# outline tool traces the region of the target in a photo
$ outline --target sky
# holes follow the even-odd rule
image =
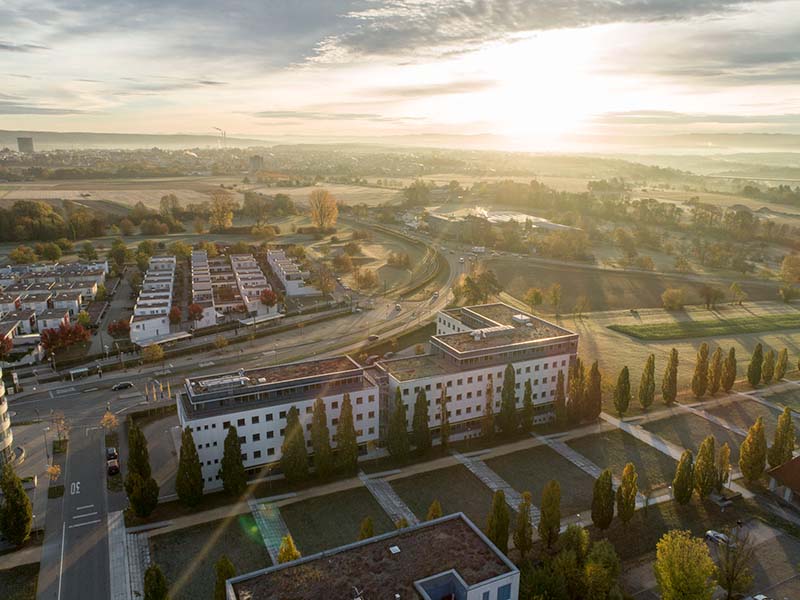
[[[427,136],[446,136],[528,150],[562,149],[603,139],[652,139],[684,133],[800,133],[800,1],[674,0],[254,0],[2,0],[0,12],[0,129],[145,133],[213,134],[216,126],[233,135],[288,139],[421,139]]]

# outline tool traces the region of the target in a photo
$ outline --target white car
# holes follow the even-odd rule
[[[731,542],[727,535],[713,530],[708,530],[705,534],[705,540],[713,543],[719,545],[723,545],[728,546]]]

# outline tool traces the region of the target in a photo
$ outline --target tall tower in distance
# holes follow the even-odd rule
[[[21,153],[30,154],[34,153],[34,145],[32,137],[17,137],[18,151]]]

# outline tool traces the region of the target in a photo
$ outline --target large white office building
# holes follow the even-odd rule
[[[179,419],[182,428],[190,427],[202,466],[206,490],[221,486],[219,471],[228,427],[235,426],[240,439],[245,469],[256,471],[263,466],[280,460],[287,412],[294,406],[298,409],[310,453],[311,447],[310,436],[313,406],[316,399],[321,398],[325,403],[331,437],[335,434],[344,395],[349,394],[353,410],[353,416],[360,452],[366,453],[368,443],[377,443],[379,435],[379,393],[377,385],[356,362],[346,356],[299,362],[187,379],[177,401]]]
[[[12,432],[5,387],[2,376],[2,368],[0,368],[0,467],[12,460],[13,454],[13,436]]]
[[[430,354],[380,361],[374,367],[379,373],[375,377],[385,391],[382,397],[382,426],[386,426],[396,390],[400,389],[410,431],[416,395],[420,389],[424,389],[429,403],[429,426],[435,431],[442,423],[440,406],[442,390],[445,390],[451,434],[462,437],[479,432],[481,418],[485,411],[487,388],[492,387],[495,414],[499,412],[505,367],[510,363],[514,367],[517,408],[521,409],[526,379],[531,382],[536,424],[552,420],[558,372],[562,371],[566,380],[567,371],[577,355],[579,335],[501,302],[441,311],[437,316],[437,334],[430,338]]]

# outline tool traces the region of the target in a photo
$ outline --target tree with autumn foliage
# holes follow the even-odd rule
[[[190,320],[194,321],[201,320],[203,313],[203,307],[196,303],[191,303],[188,308],[188,315]]]
[[[79,324],[71,324],[61,323],[58,328],[45,329],[41,334],[41,343],[45,350],[50,354],[58,350],[69,347],[78,343],[89,341],[91,335],[89,331]]]
[[[259,297],[260,301],[265,307],[270,308],[274,307],[277,303],[278,299],[277,294],[271,289],[265,288],[261,293]]]
[[[309,202],[311,214],[311,219],[314,225],[321,229],[328,229],[335,226],[338,216],[338,206],[335,199],[328,190],[321,188],[312,191],[309,198]]]

